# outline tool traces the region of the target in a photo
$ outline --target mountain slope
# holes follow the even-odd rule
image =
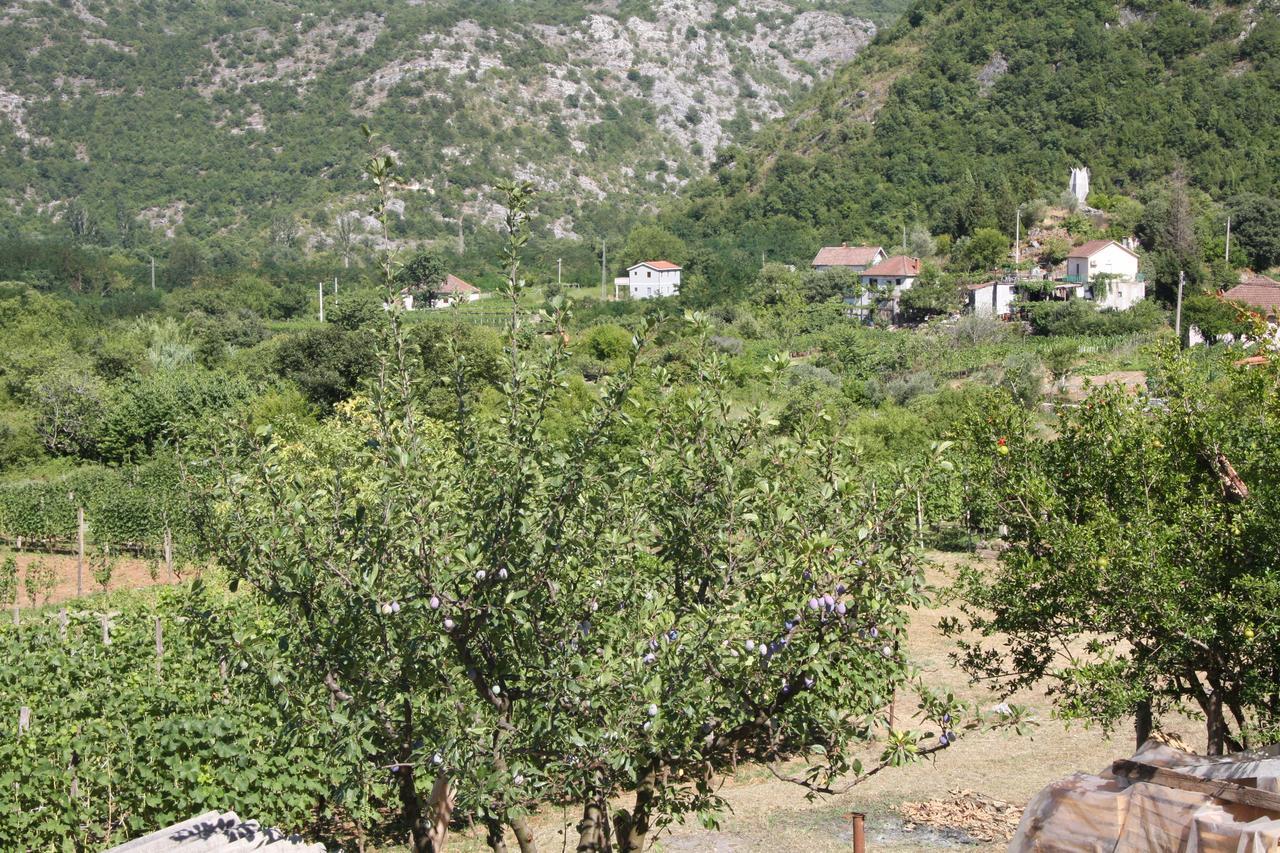
[[[487,191],[497,177],[516,173],[536,179],[546,190],[542,220],[561,236],[602,231],[594,222],[624,220],[700,173],[719,145],[774,115],[861,48],[882,23],[906,0],[627,0],[613,3],[437,0],[382,3],[365,0],[190,0],[158,3],[141,0],[18,0],[0,11],[0,193],[0,217],[15,223],[74,215],[76,228],[128,242],[139,228],[204,237],[244,230],[280,241],[323,241],[343,212],[358,210],[359,123],[368,121],[401,156],[406,174],[422,181],[398,228],[403,236],[438,237],[493,222],[496,212]]]
[[[846,239],[896,243],[902,228],[918,223],[957,237],[987,224],[1011,230],[1017,204],[1038,197],[1057,200],[1074,165],[1090,166],[1097,190],[1130,193],[1182,166],[1194,185],[1218,198],[1246,190],[1273,195],[1280,172],[1280,5],[1271,0],[1225,4],[1135,0],[1123,6],[1103,0],[921,0],[853,62],[815,90],[785,119],[771,124],[744,147],[725,153],[710,177],[690,188],[688,200],[666,216],[670,227],[702,243],[720,276],[743,278],[765,257],[807,264],[815,245]]]

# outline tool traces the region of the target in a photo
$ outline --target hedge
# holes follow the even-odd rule
[[[193,550],[199,541],[201,515],[197,501],[193,501],[180,481],[178,468],[172,457],[160,457],[143,464],[119,468],[85,467],[60,478],[44,480],[23,480],[0,483],[0,538],[41,544],[72,543],[76,540],[77,508],[84,508],[89,540],[135,551],[159,549],[167,525],[181,550]]]

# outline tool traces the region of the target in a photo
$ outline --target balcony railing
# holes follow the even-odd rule
[[[1085,285],[1089,284],[1091,280],[1088,276],[1080,275],[1064,275],[1053,280],[1064,283]],[[1146,277],[1144,273],[1139,273],[1131,280],[1146,283]],[[1125,281],[1130,279],[1117,278],[1116,281]]]

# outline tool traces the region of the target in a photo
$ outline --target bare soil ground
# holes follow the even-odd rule
[[[953,748],[937,754],[935,761],[883,772],[841,796],[808,801],[800,787],[777,780],[763,768],[744,768],[721,789],[731,807],[717,832],[696,825],[676,826],[662,836],[655,849],[664,853],[774,853],[779,851],[846,852],[852,849],[849,813],[866,813],[869,851],[924,851],[954,849],[993,851],[1006,849],[1004,841],[979,841],[958,828],[938,829],[910,824],[897,809],[904,803],[948,799],[951,791],[964,789],[1021,807],[1045,784],[1079,770],[1094,772],[1133,752],[1131,729],[1119,731],[1109,740],[1099,730],[1067,725],[1051,717],[1051,703],[1041,690],[1016,695],[1012,700],[1035,708],[1041,725],[1028,736],[993,732],[967,735]],[[930,683],[989,707],[1001,700],[982,686],[975,686],[948,660],[954,641],[942,636],[936,627],[941,617],[959,615],[958,608],[946,603],[917,613],[912,622],[909,650]],[[575,814],[544,813],[535,819],[540,850],[566,850],[575,847]],[[931,581],[945,587],[960,562],[977,558],[937,553],[938,564]],[[458,839],[458,847],[467,852],[487,850],[479,834]],[[1192,724],[1181,732],[1194,744],[1199,732]],[[915,703],[900,699],[899,707],[910,713]]]
[[[48,601],[54,603],[74,599],[77,594],[77,559],[75,555],[25,552],[17,555],[19,578],[18,604],[24,608],[30,604],[26,584],[29,566],[36,561],[41,561],[54,570],[56,582]],[[152,579],[152,568],[146,560],[122,556],[117,562],[106,590],[137,589],[168,581],[164,564],[156,566],[156,578]],[[83,568],[82,586],[85,595],[102,590],[91,573],[88,557]],[[37,603],[42,605],[46,602],[42,597]]]
[[[1065,395],[1068,399],[1078,402],[1084,400],[1088,395],[1088,387],[1098,387],[1109,384],[1120,383],[1130,394],[1146,388],[1146,373],[1142,371],[1124,370],[1093,376],[1069,376],[1066,382]]]

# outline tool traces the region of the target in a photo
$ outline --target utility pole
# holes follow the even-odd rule
[[[905,253],[907,249],[907,227],[904,222],[902,226],[902,248]]]
[[[557,284],[560,285],[562,284],[562,258],[557,258]]]
[[[324,297],[323,282],[318,283],[319,301],[319,320],[322,324],[325,322],[324,307]]]
[[[1225,261],[1228,266],[1230,265],[1231,231],[1231,218],[1229,214],[1226,221],[1226,240]]]
[[[606,280],[607,256],[607,240],[602,237],[601,281],[602,299],[607,299]]]
[[[150,262],[150,271],[151,289],[153,292],[156,288],[155,275],[155,261],[153,256],[149,256]]]
[[[1025,202],[1018,205],[1015,215],[1015,244],[1014,246],[1015,264],[1014,276],[1016,280],[1020,273],[1020,243],[1021,237],[1020,233],[1021,219],[1021,213],[1026,204]]]
[[[465,254],[465,245],[463,233],[463,220],[461,212],[458,219],[458,229],[457,244],[459,257]]]
[[[1185,281],[1185,272],[1180,270],[1177,294],[1175,321],[1175,333],[1178,339],[1180,349],[1182,346],[1182,335],[1181,331],[1182,327],[1182,311],[1183,293]]]
[[[338,291],[338,278],[335,274],[333,282],[333,294],[336,298]]]

